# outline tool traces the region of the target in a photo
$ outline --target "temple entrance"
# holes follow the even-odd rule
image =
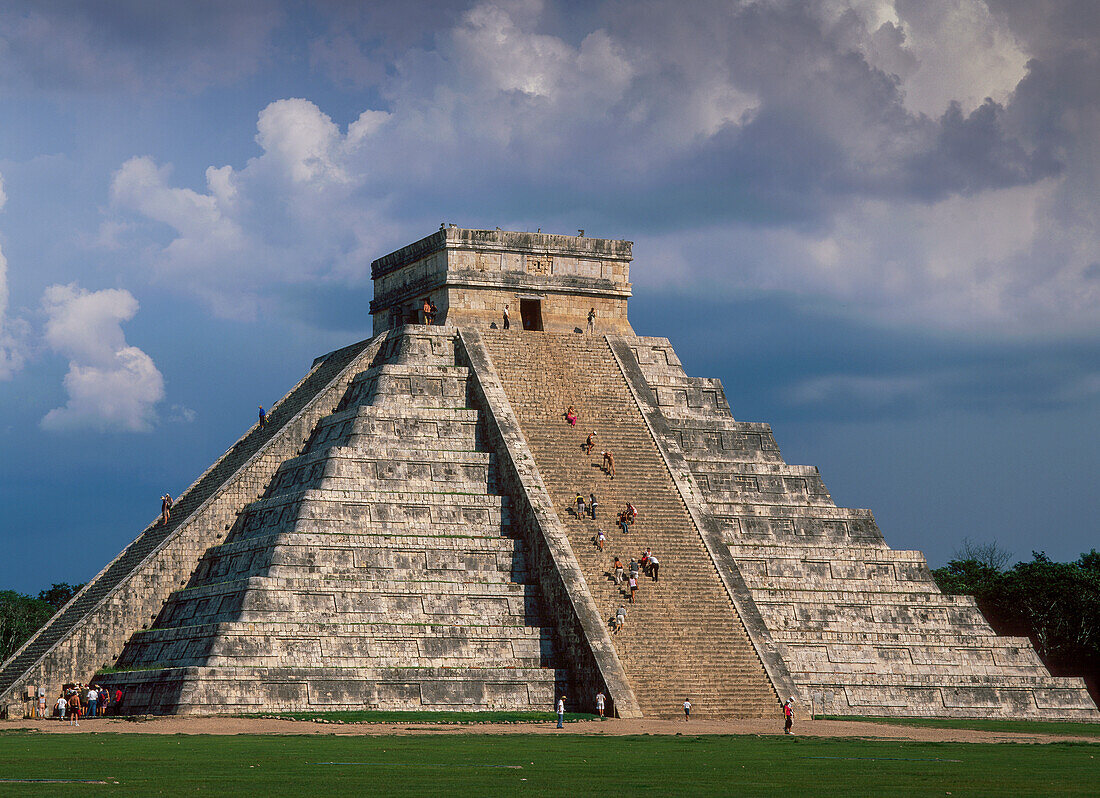
[[[542,331],[543,327],[541,311],[541,300],[537,299],[526,299],[520,298],[520,311],[522,327],[525,330]]]

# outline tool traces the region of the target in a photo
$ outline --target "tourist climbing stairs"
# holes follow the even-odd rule
[[[523,331],[483,333],[483,339],[584,574],[590,593],[608,622],[622,604],[626,609],[626,627],[611,636],[643,713],[652,717],[678,715],[685,699],[692,700],[693,714],[732,717],[772,716],[778,712],[778,698],[627,385],[605,337]],[[628,586],[614,583],[612,566],[615,555],[626,565],[648,548],[660,559],[658,583],[641,574],[635,605],[630,605]],[[599,506],[596,519],[575,516],[575,497],[580,492],[587,503],[594,492]],[[616,515],[629,501],[639,512],[637,520],[625,536],[616,524]],[[601,469],[604,450],[614,455],[615,477]],[[571,404],[580,414],[576,427],[570,426],[564,415]],[[587,435],[595,431],[595,449],[589,454],[581,450]],[[608,538],[601,553],[594,542],[600,529]]]

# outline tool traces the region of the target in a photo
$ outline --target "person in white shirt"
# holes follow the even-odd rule
[[[559,699],[557,703],[557,715],[558,719],[557,724],[557,728],[563,728],[563,724],[565,708],[564,700],[566,696],[563,694]]]
[[[596,700],[596,705],[598,713],[601,718],[604,717],[605,701],[605,697],[602,691],[597,693]]]
[[[685,699],[683,703],[683,707],[685,716],[685,721],[690,720],[691,703],[689,699]]]

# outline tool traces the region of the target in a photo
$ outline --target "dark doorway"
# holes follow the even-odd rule
[[[520,308],[522,327],[525,330],[542,331],[543,327],[541,312],[541,300],[535,299],[520,299]]]

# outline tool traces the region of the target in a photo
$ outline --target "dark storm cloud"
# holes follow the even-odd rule
[[[442,31],[436,36],[437,50],[398,59],[398,77],[387,84],[398,131],[403,114],[429,115],[438,96],[424,87],[449,87],[448,97],[465,97],[471,107],[455,109],[445,142],[424,142],[413,157],[414,140],[404,131],[391,163],[438,158],[479,163],[478,170],[429,170],[431,185],[406,184],[416,196],[462,197],[469,212],[501,215],[527,205],[558,205],[573,201],[593,211],[598,222],[614,225],[641,223],[656,230],[692,227],[725,220],[760,225],[825,224],[844,202],[854,199],[909,199],[924,202],[1029,184],[1058,173],[1062,164],[1047,146],[1023,141],[1013,128],[1014,115],[992,100],[967,113],[954,103],[934,118],[907,109],[899,77],[872,65],[857,48],[853,12],[828,22],[808,3],[680,4],[654,3],[606,4],[601,15],[608,35],[632,67],[629,82],[615,91],[570,103],[568,98],[503,91],[478,94],[477,76],[466,73]],[[731,91],[743,94],[744,112],[707,121]],[[498,37],[545,34],[542,16],[526,22],[518,14],[516,28]],[[872,33],[897,48],[905,36],[892,24]],[[485,130],[511,130],[504,147]]]
[[[1063,166],[1046,147],[1029,152],[1018,139],[1007,137],[1004,125],[1005,109],[988,98],[981,106],[965,117],[958,102],[953,102],[940,120],[934,146],[909,160],[909,190],[926,199],[937,199],[949,193],[969,194],[992,188],[1005,188],[1026,184],[1058,174]]]

